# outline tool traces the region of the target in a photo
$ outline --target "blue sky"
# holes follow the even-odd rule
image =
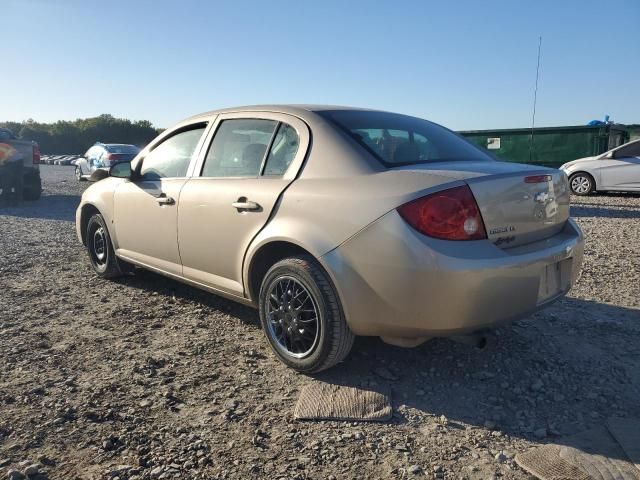
[[[261,103],[329,103],[378,108],[424,117],[455,129],[530,127],[538,36],[543,37],[536,125],[583,124],[608,113],[615,122],[640,123],[640,0],[596,1],[482,1],[466,0],[446,1],[272,0],[268,1],[34,0],[1,0],[0,120],[54,121],[110,113],[119,117],[148,120],[164,128],[187,116],[220,107]]]

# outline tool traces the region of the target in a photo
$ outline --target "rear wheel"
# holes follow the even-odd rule
[[[273,350],[283,363],[296,370],[307,373],[317,372],[331,367],[343,360],[348,354],[353,344],[354,337],[345,320],[339,300],[334,288],[327,275],[317,262],[311,256],[301,256],[283,259],[270,268],[262,282],[259,301],[260,319],[265,334]]]
[[[42,186],[41,179],[38,172],[29,172],[24,175],[23,195],[23,199],[29,201],[34,201],[40,199],[42,191]]]
[[[592,177],[588,173],[579,172],[571,176],[569,180],[571,190],[574,194],[582,196],[587,195],[593,192],[595,187],[595,183]]]
[[[116,257],[114,251],[106,224],[101,214],[96,213],[88,221],[86,232],[86,244],[91,264],[94,270],[100,277],[107,278],[114,278],[122,275],[130,270],[130,265]]]

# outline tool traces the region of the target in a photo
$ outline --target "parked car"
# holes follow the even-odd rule
[[[40,152],[38,144],[34,141],[23,139],[18,139],[10,129],[0,128],[0,143],[8,145],[15,149],[18,153],[17,154],[22,156],[24,177],[23,188],[23,198],[26,200],[37,200],[41,197],[42,188],[39,165],[40,163]]]
[[[587,195],[597,191],[626,191],[633,192],[640,191],[640,139],[622,145],[597,156],[578,159],[564,164],[559,168],[569,176],[571,191],[577,195]]]
[[[106,144],[97,142],[80,158],[75,161],[75,176],[78,181],[87,180],[96,170],[101,169],[108,171],[110,167],[119,162],[130,162],[140,150],[136,145],[122,144]]]
[[[287,365],[303,372],[315,372],[335,365],[349,354],[355,335],[380,336],[389,343],[413,347],[429,338],[469,334],[523,317],[565,295],[575,281],[583,258],[583,234],[569,215],[569,187],[566,175],[558,170],[497,161],[456,134],[427,120],[392,113],[339,107],[277,105],[220,110],[192,117],[163,132],[129,163],[117,164],[84,192],[76,216],[77,237],[87,248],[90,262],[98,275],[109,279],[140,266],[259,309],[263,330],[276,355]]]
[[[78,157],[75,155],[67,155],[63,156],[54,162],[54,164],[64,166],[69,165],[73,164],[71,163]]]

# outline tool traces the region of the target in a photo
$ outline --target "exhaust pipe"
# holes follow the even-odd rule
[[[461,335],[449,337],[452,341],[463,344],[472,346],[480,350],[484,350],[489,346],[495,343],[495,336],[487,333],[474,333],[467,335]]]

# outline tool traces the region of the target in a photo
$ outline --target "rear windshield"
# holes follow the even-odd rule
[[[107,145],[106,148],[110,153],[123,154],[133,154],[133,155],[137,154],[140,150],[139,148],[133,145]]]
[[[317,113],[334,124],[347,133],[388,167],[434,162],[471,160],[478,161],[493,160],[489,155],[452,132],[438,125],[422,119],[393,113],[370,111],[346,110],[336,110],[334,111],[318,111]]]

